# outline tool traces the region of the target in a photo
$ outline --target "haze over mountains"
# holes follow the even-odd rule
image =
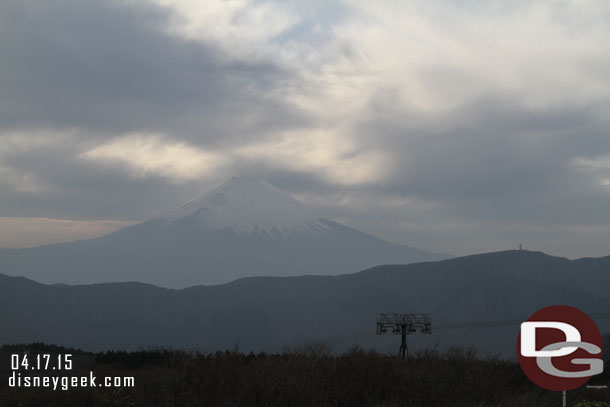
[[[0,270],[8,275],[24,276],[41,282],[79,284],[105,282],[136,281],[174,288],[182,288],[195,285],[227,283],[238,278],[250,276],[294,276],[307,274],[328,275],[351,273],[380,264],[403,264],[444,259],[448,256],[388,242],[325,218],[282,191],[262,181],[248,177],[234,177],[207,193],[155,219],[94,239],[15,250],[0,250]]]
[[[324,218],[279,189],[253,178],[236,177],[160,217],[96,239],[0,252],[0,327],[0,344],[39,341],[94,350],[115,348],[132,349],[142,346],[181,346],[211,351],[239,346],[242,351],[279,350],[282,346],[324,340],[339,350],[357,344],[395,351],[396,338],[381,338],[374,335],[375,319],[381,312],[429,313],[433,319],[433,336],[413,335],[410,341],[417,346],[475,344],[480,350],[512,354],[518,326],[501,326],[478,329],[448,327],[473,322],[524,320],[537,309],[554,304],[573,305],[589,313],[610,313],[610,258],[570,260],[529,251],[508,251],[441,260],[445,256],[387,242]],[[599,323],[603,332],[610,330],[610,319]],[[113,283],[73,286],[58,283]]]
[[[610,257],[571,260],[523,250],[491,253],[410,265],[380,266],[357,273],[337,276],[320,276],[248,278],[217,286],[199,286],[177,291],[138,283],[99,284],[82,286],[44,285],[23,278],[0,275],[0,326],[11,328],[0,330],[0,343],[16,343],[40,341],[89,349],[132,349],[141,346],[181,346],[211,351],[238,347],[243,351],[277,350],[287,345],[323,340],[340,350],[358,344],[396,352],[399,340],[395,336],[380,337],[374,334],[376,317],[382,312],[424,312],[432,315],[433,335],[411,335],[408,340],[413,349],[460,344],[475,345],[478,349],[513,356],[519,324],[475,328],[466,326],[459,329],[449,327],[474,322],[503,321],[523,321],[536,310],[552,304],[563,304],[575,306],[590,314],[610,312]],[[598,319],[597,323],[602,333],[610,332],[610,319]]]

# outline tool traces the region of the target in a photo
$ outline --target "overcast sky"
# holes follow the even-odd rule
[[[394,242],[457,255],[523,247],[569,257],[610,255],[610,1],[321,1],[171,0],[3,0],[0,4],[0,247],[22,247],[95,236],[159,215],[233,175],[253,175],[278,186],[330,218]]]

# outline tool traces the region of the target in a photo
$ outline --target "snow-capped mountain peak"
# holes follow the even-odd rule
[[[239,234],[263,233],[289,235],[287,234],[320,231],[330,228],[320,215],[286,193],[261,180],[251,177],[232,177],[219,186],[167,213],[163,218],[169,225],[180,223],[196,224],[211,230],[231,230]]]
[[[381,264],[401,264],[442,259],[446,256],[388,242],[324,218],[289,195],[262,181],[246,177],[236,177],[158,218],[125,228],[98,238],[28,249],[0,251],[0,269],[14,275],[25,276],[42,282],[76,284],[125,281],[139,281],[167,287],[180,288],[201,284],[218,284],[249,276],[295,276],[307,274],[334,275],[359,271]]]

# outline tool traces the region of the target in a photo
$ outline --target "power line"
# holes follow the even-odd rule
[[[468,328],[484,328],[493,327],[512,326],[519,325],[525,321],[521,320],[505,320],[503,321],[496,321],[474,322],[460,324],[433,326],[433,330],[453,329]],[[603,319],[610,318],[610,312],[603,312],[601,313],[597,313],[587,314],[593,319]]]

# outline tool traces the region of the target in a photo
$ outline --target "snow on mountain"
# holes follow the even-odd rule
[[[40,282],[77,284],[107,282],[137,281],[175,288],[204,284],[218,284],[249,276],[295,276],[307,274],[332,275],[354,272],[380,264],[403,264],[444,259],[448,256],[407,246],[394,244],[324,218],[284,192],[264,182],[248,177],[236,177],[158,218],[94,239],[16,250],[0,250],[0,268],[5,274],[28,277]]]
[[[162,217],[170,225],[187,222],[196,223],[210,230],[231,230],[241,235],[255,233],[266,233],[270,235],[315,232],[329,229],[328,225],[322,222],[322,216],[307,207],[283,191],[276,188],[263,181],[250,177],[233,177],[221,185],[169,212]]]

